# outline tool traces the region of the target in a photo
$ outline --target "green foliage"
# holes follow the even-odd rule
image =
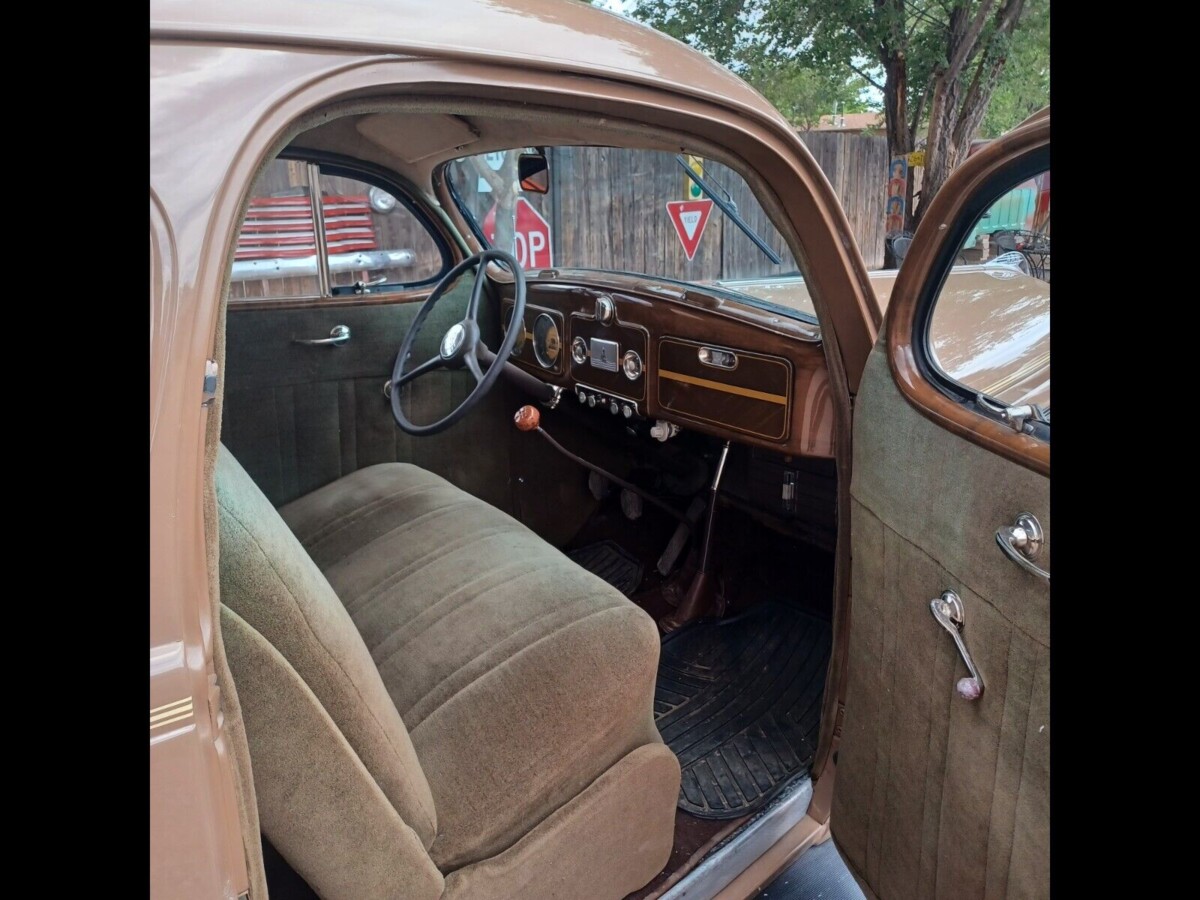
[[[1011,43],[1003,72],[995,90],[980,130],[980,137],[994,138],[1013,128],[1029,116],[1049,103],[1050,77],[1049,1],[1044,0],[1038,3],[1027,3],[1026,11]]]
[[[752,27],[754,17],[763,4],[761,0],[640,0],[631,12],[637,18],[670,35],[700,50],[715,60],[737,71],[745,64],[745,56],[759,40]]]
[[[877,108],[877,104],[860,100],[860,88],[870,85],[883,92],[888,77],[885,67],[889,54],[901,54],[905,65],[906,102],[911,120],[905,123],[914,137],[923,129],[929,110],[930,85],[938,72],[950,65],[950,14],[962,9],[969,21],[980,8],[980,0],[638,0],[631,14],[702,51],[744,76],[801,127],[816,106],[829,113],[833,102],[846,103],[847,112]],[[996,34],[996,23],[989,15],[968,65],[962,65],[958,80],[964,95],[980,61],[992,54],[1003,54],[1007,59],[981,132],[988,137],[1001,133],[1049,102],[1049,0],[1029,0],[1013,35]]]
[[[839,78],[790,60],[785,63],[769,63],[749,68],[742,76],[758,90],[792,123],[803,130],[810,130],[818,125],[821,116],[833,114],[835,108],[840,112],[865,112],[871,108],[861,96],[865,83],[861,78]]]
[[[879,108],[864,97],[870,87],[865,80],[844,66],[823,64],[800,56],[795,47],[775,42],[760,25],[772,6],[771,0],[641,0],[633,11],[635,15],[660,30],[700,50],[735,71],[757,89],[797,127],[807,130],[816,126],[821,116],[839,112],[863,112]]]

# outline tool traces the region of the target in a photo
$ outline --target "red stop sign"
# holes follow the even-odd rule
[[[552,266],[552,256],[551,233],[549,223],[523,196],[517,199],[515,218],[515,243],[514,254],[520,265],[526,269],[542,268]],[[482,230],[489,242],[494,244],[496,207],[494,203],[482,222]]]

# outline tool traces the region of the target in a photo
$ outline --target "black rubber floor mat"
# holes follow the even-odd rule
[[[797,773],[810,767],[816,750],[822,695],[831,645],[830,624],[793,608],[766,602],[733,620],[697,622],[668,636],[663,642],[655,696],[655,719],[662,737],[679,759],[683,771],[679,807],[694,816],[719,819],[740,817],[761,808]]]
[[[631,596],[640,584],[643,574],[643,564],[613,541],[602,541],[570,552],[568,555],[571,560],[604,580],[627,596]]]

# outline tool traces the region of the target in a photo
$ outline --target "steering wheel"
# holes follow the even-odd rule
[[[522,323],[526,300],[526,288],[524,272],[513,256],[501,250],[489,249],[464,259],[439,281],[416,315],[403,340],[392,371],[390,403],[397,426],[410,435],[421,436],[436,434],[454,425],[479,403],[496,382],[519,336],[517,328],[509,328],[494,356],[480,338],[479,320],[486,277],[486,264],[492,260],[504,263],[514,274],[514,309],[511,322]],[[459,369],[466,366],[477,382],[470,394],[446,416],[430,424],[416,425],[408,419],[401,406],[402,387],[436,369]],[[425,321],[436,304],[464,272],[477,266],[478,270],[465,317],[450,327],[441,340],[438,354],[404,372]],[[489,366],[485,369],[481,367],[481,362]]]

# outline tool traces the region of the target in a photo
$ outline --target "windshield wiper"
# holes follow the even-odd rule
[[[772,263],[777,265],[781,264],[781,258],[739,215],[729,202],[719,197],[715,191],[698,175],[693,170],[682,155],[676,155],[676,160],[687,175],[701,190],[768,258]]]

